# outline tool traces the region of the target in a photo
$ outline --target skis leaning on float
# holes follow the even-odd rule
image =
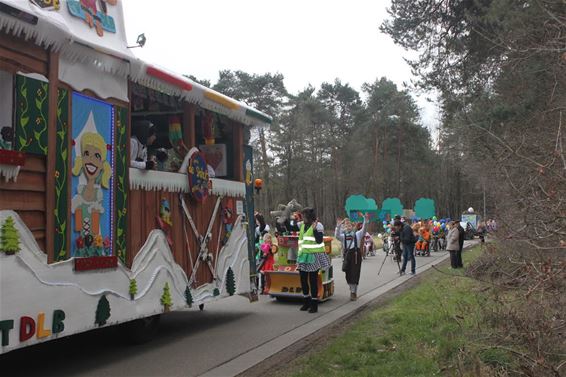
[[[211,262],[211,257],[208,248],[208,243],[212,236],[212,230],[222,198],[222,196],[218,197],[206,232],[204,236],[199,233],[186,204],[183,194],[180,194],[179,197],[181,206],[186,219],[187,219],[199,243],[199,251],[196,262],[191,261],[192,270],[188,285],[191,286],[196,279],[196,273],[202,261],[206,262],[212,274],[213,277],[216,281],[216,276],[215,269]],[[188,237],[185,231],[185,237],[188,245]]]

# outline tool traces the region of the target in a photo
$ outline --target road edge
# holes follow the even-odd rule
[[[418,278],[421,274],[434,266],[442,263],[449,259],[449,253],[441,257],[441,258],[418,267],[416,276],[408,275],[400,276],[362,295],[354,302],[349,301],[331,311],[320,316],[279,336],[241,354],[203,373],[200,377],[236,376],[241,375],[255,366],[277,356],[277,354],[302,341],[305,343],[298,349],[306,347],[313,341],[323,336],[328,327],[342,320],[351,318],[364,311],[382,296],[388,292]],[[474,246],[478,242],[472,242],[465,246],[466,249]],[[267,368],[258,368],[262,370],[270,370]]]

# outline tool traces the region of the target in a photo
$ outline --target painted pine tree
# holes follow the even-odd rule
[[[171,296],[170,289],[168,282],[166,282],[164,287],[163,289],[163,293],[161,297],[161,303],[164,307],[164,311],[166,312],[170,311],[170,308],[172,304],[172,300]]]
[[[0,250],[4,252],[9,255],[12,255],[20,251],[19,241],[19,234],[15,226],[13,218],[10,216],[6,218],[6,219],[1,229],[0,242]]]
[[[233,270],[229,267],[226,274],[226,289],[229,295],[232,296],[235,292],[235,280]]]
[[[135,296],[137,293],[137,282],[135,279],[131,279],[130,282],[129,289],[129,293],[132,300],[134,300]]]
[[[187,286],[185,292],[185,296],[186,302],[189,307],[191,307],[194,301],[193,300],[191,292],[189,286]]]
[[[110,313],[111,311],[109,302],[106,298],[104,294],[99,300],[96,311],[95,322],[97,325],[101,326],[105,325],[107,320],[110,318]]]

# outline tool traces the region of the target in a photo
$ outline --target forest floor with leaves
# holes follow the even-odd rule
[[[481,309],[490,302],[484,292],[484,284],[465,276],[465,270],[452,270],[445,261],[440,265],[410,280],[393,296],[372,305],[357,316],[348,320],[348,325],[339,324],[307,346],[302,346],[303,355],[270,371],[277,376],[423,376],[446,375],[471,376],[489,374],[488,370],[513,362],[504,351],[480,345],[482,335],[486,330]],[[480,256],[482,249],[478,246],[464,252],[464,262],[467,266]]]

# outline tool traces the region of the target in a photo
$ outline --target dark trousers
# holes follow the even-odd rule
[[[310,286],[310,295],[313,299],[317,299],[318,295],[318,271],[312,272],[300,271],[300,275],[302,291],[304,296],[309,296],[309,284]]]
[[[450,256],[450,260],[451,268],[457,268],[459,267],[458,262],[458,258],[457,253],[460,251],[450,250],[449,249]]]
[[[346,280],[348,284],[353,284],[358,285],[360,277],[362,260],[363,259],[359,249],[351,250],[346,252],[344,256],[346,260],[347,264],[347,268],[345,272],[346,276]]]
[[[416,262],[414,254],[414,245],[412,244],[402,244],[403,250],[403,263],[401,268],[401,272],[405,272],[407,264],[409,259],[411,260],[411,272],[414,274],[416,271]]]
[[[463,268],[462,252],[462,248],[461,248],[457,251],[456,252],[456,258],[457,268]]]

